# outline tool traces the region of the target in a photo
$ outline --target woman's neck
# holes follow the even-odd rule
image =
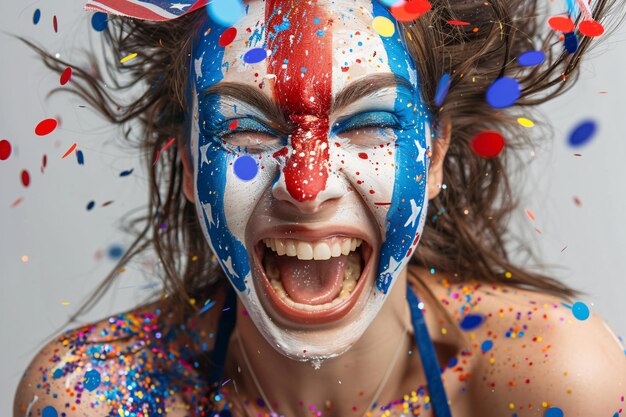
[[[363,415],[374,402],[392,401],[399,394],[409,368],[409,350],[412,345],[412,335],[408,331],[410,327],[410,314],[405,298],[407,281],[405,268],[376,318],[362,336],[347,352],[336,358],[325,360],[317,370],[311,363],[294,361],[284,356],[267,343],[248,316],[241,315],[241,305],[238,305],[237,329],[232,338],[227,361],[227,372],[237,385],[237,391],[252,404],[265,396],[277,413],[289,417],[297,417],[312,411],[321,411],[323,416]],[[242,347],[252,370],[248,369],[246,360],[238,345],[237,337],[241,337]],[[375,399],[381,382],[387,375],[387,380]],[[261,390],[256,386],[252,372],[256,377]]]

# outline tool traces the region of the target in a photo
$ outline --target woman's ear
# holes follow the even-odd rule
[[[192,165],[189,154],[187,144],[185,140],[180,140],[178,146],[179,151],[181,159],[183,166],[183,193],[188,200],[192,203],[195,201],[194,196],[194,189],[193,172]]]
[[[432,142],[428,178],[428,195],[429,199],[433,199],[440,193],[443,180],[443,163],[450,144],[452,127],[450,118],[444,115],[439,121],[436,129],[435,130],[435,137]]]

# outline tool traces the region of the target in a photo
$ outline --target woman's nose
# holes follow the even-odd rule
[[[277,200],[289,203],[297,208],[301,212],[305,214],[313,214],[322,210],[329,204],[325,203],[339,199],[347,193],[348,189],[346,181],[339,175],[332,173],[327,173],[325,177],[325,181],[321,181],[314,185],[310,186],[310,182],[305,184],[307,174],[303,173],[299,184],[289,184],[289,178],[285,176],[284,171],[282,169],[277,180],[272,188],[272,194]]]

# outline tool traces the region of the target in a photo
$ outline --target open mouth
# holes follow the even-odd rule
[[[314,241],[306,241],[294,239],[274,238],[264,238],[256,244],[257,265],[263,273],[263,284],[274,308],[280,315],[296,323],[307,324],[320,324],[335,321],[346,315],[353,307],[365,285],[366,277],[371,269],[371,259],[372,249],[369,244],[360,238],[339,236],[334,236]]]

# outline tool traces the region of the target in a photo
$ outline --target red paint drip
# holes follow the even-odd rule
[[[364,152],[361,152],[357,155],[362,159],[363,159],[367,160],[368,158],[368,154]]]
[[[28,171],[27,170],[23,170],[21,174],[21,181],[24,187],[28,187],[30,183],[30,176]]]
[[[316,3],[300,2],[295,6],[291,0],[268,0],[265,8],[266,26],[266,38],[268,49],[275,51],[267,60],[267,72],[276,75],[274,86],[274,94],[278,103],[285,111],[294,127],[292,138],[293,152],[288,159],[283,172],[288,192],[297,201],[313,200],[325,188],[329,173],[329,151],[328,147],[329,115],[331,103],[332,49],[332,32],[328,31],[324,37],[317,36],[317,28],[313,22],[312,15],[323,21],[328,21],[330,17],[325,9]],[[288,29],[277,32],[275,28],[283,23],[284,16],[288,16],[290,25]],[[305,74],[301,72],[302,67],[308,68]],[[287,65],[283,67],[285,60]]]

